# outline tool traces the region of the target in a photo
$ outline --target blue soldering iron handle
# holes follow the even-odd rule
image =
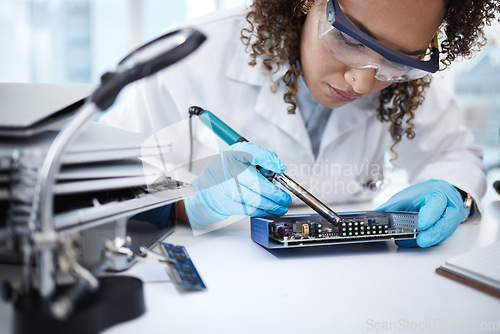
[[[216,116],[211,112],[200,107],[192,106],[189,110],[190,115],[198,115],[202,123],[210,129],[225,142],[229,145],[232,145],[239,142],[248,142],[248,140],[240,135]],[[262,166],[256,166],[257,170],[269,180],[273,181],[276,173],[273,172],[261,167]]]
[[[200,107],[193,106],[189,108],[190,115],[197,115],[203,124],[211,130],[225,142],[229,145],[232,145],[238,142],[247,142],[248,140],[241,136],[211,112]]]
[[[260,173],[270,181],[274,183],[274,181],[277,181],[316,211],[327,220],[335,224],[344,219],[341,217],[292,179],[285,174],[284,173],[278,174],[263,168],[259,165],[255,166]],[[195,106],[189,108],[190,116],[195,115],[199,116],[201,121],[218,136],[228,144],[232,145],[238,142],[248,142],[248,140],[241,136],[208,110]]]

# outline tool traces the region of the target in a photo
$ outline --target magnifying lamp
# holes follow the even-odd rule
[[[183,58],[195,50],[205,40],[205,36],[201,33],[193,29],[188,29],[178,30],[159,37],[147,43],[132,52],[119,62],[115,71],[111,73],[107,72],[101,78],[102,84],[94,93],[91,99],[101,110],[105,110],[111,106],[122,88],[132,82],[153,74],[162,69],[167,67]]]
[[[133,51],[118,64],[115,71],[105,73],[101,78],[101,84],[75,115],[73,119],[64,127],[55,139],[48,151],[40,170],[35,190],[35,197],[32,208],[33,213],[27,225],[35,227],[30,236],[33,244],[37,245],[37,260],[42,270],[38,270],[39,292],[42,297],[48,297],[55,290],[53,250],[57,247],[58,237],[53,222],[53,209],[55,178],[61,167],[61,158],[66,148],[81,131],[85,124],[89,122],[97,112],[107,109],[113,104],[120,91],[128,84],[140,79],[151,75],[182,59],[198,48],[206,38],[202,33],[194,29],[189,28],[174,31],[159,37]]]

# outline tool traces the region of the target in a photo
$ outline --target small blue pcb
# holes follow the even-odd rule
[[[187,252],[184,246],[175,245],[161,242],[163,243],[157,243],[163,255],[170,260],[167,264],[169,268],[171,278],[178,287],[189,290],[205,290],[206,287]]]

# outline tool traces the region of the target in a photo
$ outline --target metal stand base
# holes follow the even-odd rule
[[[14,317],[13,332],[17,334],[38,333],[50,333],[54,334],[61,333],[84,334],[97,333],[116,324],[136,318],[143,314],[145,310],[142,281],[136,278],[124,276],[112,276],[100,278],[100,288],[95,292],[88,292],[79,302],[71,315],[64,321],[56,320],[50,315],[47,302],[42,300],[37,293],[20,296],[14,306]],[[57,291],[62,293],[66,289],[62,288]]]

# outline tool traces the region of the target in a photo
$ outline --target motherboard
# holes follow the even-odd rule
[[[285,216],[273,218],[252,218],[252,239],[256,242],[270,248],[316,245],[324,244],[357,242],[378,241],[390,239],[407,239],[416,238],[419,232],[416,226],[418,214],[413,212],[370,211],[366,212],[352,212],[340,214],[342,221],[335,223],[331,223],[317,214]]]

